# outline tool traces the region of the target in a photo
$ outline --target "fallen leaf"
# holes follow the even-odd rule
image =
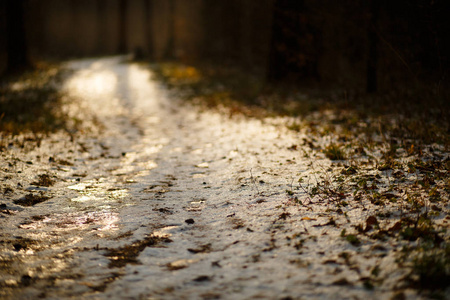
[[[203,275],[199,276],[192,281],[199,282],[210,281],[211,279],[211,277],[210,276]]]
[[[188,248],[187,250],[190,252],[195,254],[200,253],[207,253],[211,252],[211,244],[206,244],[196,248]]]
[[[283,212],[279,217],[279,219],[286,220],[291,214],[288,212]]]
[[[333,282],[334,285],[339,285],[341,286],[350,285],[350,283],[346,278],[342,278],[340,279],[339,279]]]
[[[366,221],[367,226],[372,225],[378,225],[378,221],[376,217],[374,216],[369,216]]]
[[[401,230],[402,226],[401,222],[397,222],[388,230],[391,231],[397,231]]]

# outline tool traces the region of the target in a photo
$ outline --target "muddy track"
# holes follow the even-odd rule
[[[378,209],[370,204],[351,204],[344,215],[329,202],[303,203],[304,191],[292,188],[300,176],[314,178],[314,172],[326,170],[329,161],[320,156],[307,158],[294,147],[304,136],[290,132],[274,120],[231,119],[218,113],[204,112],[182,104],[152,79],[149,70],[135,64],[122,63],[118,57],[108,59],[71,62],[69,66],[77,70],[63,88],[77,102],[73,103],[73,115],[88,117],[102,125],[101,131],[92,127],[91,133],[56,134],[42,141],[39,148],[12,148],[3,154],[2,176],[11,175],[3,187],[12,189],[4,198],[0,222],[2,229],[0,240],[1,265],[0,296],[9,299],[40,298],[145,299],[299,299],[360,298],[376,299],[394,296],[406,272],[396,269],[393,247],[368,239],[359,244],[353,244],[342,238],[342,230],[357,222],[364,223]],[[374,283],[389,276],[376,290],[366,287],[367,282]],[[378,266],[382,274],[373,277],[373,269]],[[407,290],[406,294],[414,298],[421,297]]]

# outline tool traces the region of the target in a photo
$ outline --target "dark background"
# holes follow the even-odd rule
[[[368,92],[383,92],[395,90],[414,90],[422,86],[440,93],[449,88],[450,44],[449,0],[398,0],[394,1],[374,0],[163,0],[0,0],[0,72],[12,71],[25,58],[31,62],[42,60],[109,55],[132,52],[143,58],[153,61],[175,60],[184,63],[193,64],[206,62],[238,67],[255,74],[270,82],[289,82],[295,84],[331,88],[340,88]],[[16,37],[25,36],[24,42]]]

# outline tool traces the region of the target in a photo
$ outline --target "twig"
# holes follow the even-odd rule
[[[252,172],[252,168],[251,170],[250,168],[251,180],[253,183],[257,191],[257,194],[260,195],[260,192],[256,183],[255,177],[254,179]]]

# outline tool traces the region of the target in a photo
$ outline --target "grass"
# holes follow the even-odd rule
[[[49,65],[40,65],[35,70],[27,72],[18,76],[13,76],[0,78],[0,132],[4,134],[17,135],[22,133],[43,134],[55,131],[66,127],[66,115],[61,111],[62,95],[57,86],[62,80],[66,71],[57,66]]]
[[[157,77],[184,99],[207,108],[227,108],[230,114],[235,114],[256,115],[258,112],[263,113],[262,106],[257,104],[258,100],[257,97],[263,89],[262,81],[255,76],[249,75],[236,68],[223,67],[204,64],[200,66],[193,66],[168,62],[170,63],[163,63],[153,66],[153,70]]]
[[[344,151],[340,145],[332,144],[331,144],[325,148],[324,151],[325,156],[331,160],[345,160],[346,156]]]
[[[450,247],[448,244],[447,247],[443,249],[436,249],[428,251],[423,251],[416,255],[413,261],[412,272],[411,276],[416,278],[412,280],[419,284],[421,288],[428,289],[439,289],[443,287],[449,286],[450,282]]]

